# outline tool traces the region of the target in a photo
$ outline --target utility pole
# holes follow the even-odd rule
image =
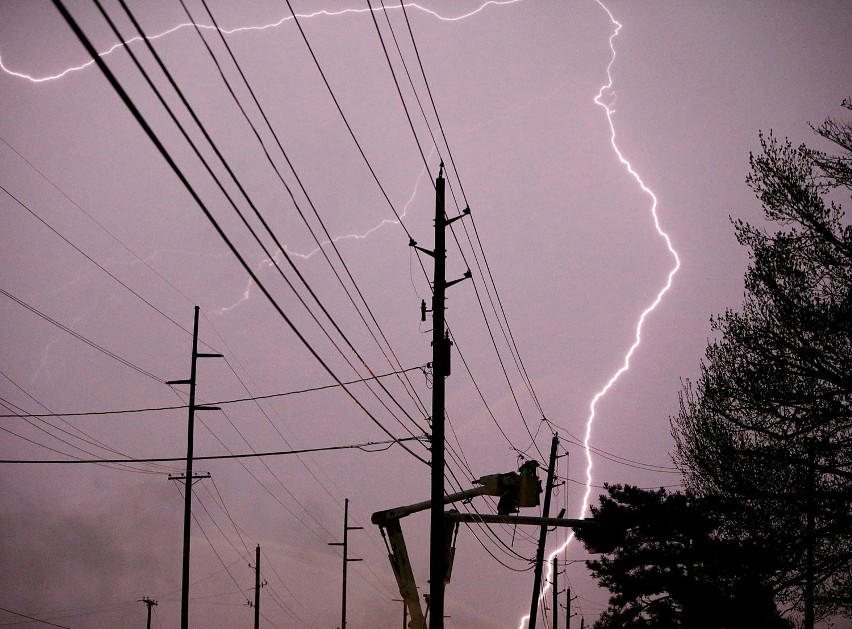
[[[258,543],[256,547],[255,566],[255,590],[254,613],[254,629],[259,629],[260,611],[259,613],[260,603],[260,590],[262,586],[260,576],[260,547]]]
[[[447,540],[444,513],[445,430],[445,379],[450,373],[450,353],[451,343],[447,335],[445,320],[446,288],[472,276],[468,269],[463,278],[446,282],[446,228],[455,221],[471,213],[466,207],[462,215],[447,220],[445,209],[445,180],[443,176],[444,165],[441,161],[438,177],[435,181],[436,197],[435,226],[435,251],[420,248],[413,239],[408,244],[434,258],[434,266],[432,311],[433,321],[433,333],[432,337],[433,361],[431,464],[430,556],[429,629],[444,629],[444,592],[447,569]],[[426,308],[424,302],[421,306],[421,319],[425,321]]]
[[[157,601],[144,596],[143,598],[138,601],[145,603],[147,607],[147,629],[151,629],[151,613],[152,606],[158,605]]]
[[[349,500],[348,497],[345,501],[344,528],[343,543],[329,543],[330,546],[343,546],[343,565],[342,588],[342,596],[341,629],[346,629],[347,589],[347,566],[348,562],[357,561],[363,561],[359,558],[348,558],[348,531],[353,530],[361,530],[363,527],[348,525],[348,510]]]
[[[557,558],[555,555],[552,560],[552,577],[553,605],[553,612],[552,629],[558,629],[558,612],[559,608],[558,599],[558,567]]]
[[[219,407],[196,405],[195,400],[196,378],[196,364],[198,358],[222,358],[220,354],[198,353],[199,307],[195,305],[194,314],[193,340],[190,378],[186,380],[167,381],[168,385],[189,384],[188,425],[186,466],[185,475],[168,476],[170,480],[184,480],[185,490],[182,581],[181,616],[181,629],[188,629],[189,580],[190,562],[191,501],[192,497],[192,487],[194,479],[209,478],[210,474],[193,475],[193,456],[194,422],[195,410],[220,410]]]
[[[807,442],[808,465],[806,495],[806,569],[805,600],[805,608],[804,629],[813,629],[815,621],[814,598],[814,531],[815,527],[814,518],[815,462],[815,450],[813,440],[809,438]]]
[[[567,595],[566,606],[566,629],[570,629],[571,621],[571,592],[570,588],[566,588]]]
[[[541,525],[535,568],[533,589],[529,620],[528,629],[535,629],[537,616],[539,596],[541,585],[542,570],[547,530],[547,525]],[[548,518],[549,514],[552,490],[554,486],[554,481],[556,457],[558,442],[558,435],[554,434],[552,439],[547,481],[543,506],[543,517]]]
[[[403,602],[403,620],[402,629],[407,629],[408,623],[408,610],[407,605],[404,599],[391,599],[392,601],[397,602]]]

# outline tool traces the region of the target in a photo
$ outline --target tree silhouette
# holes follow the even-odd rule
[[[834,152],[826,152],[778,140],[773,134],[760,135],[762,153],[750,157],[751,172],[747,182],[760,200],[770,228],[734,221],[738,241],[749,249],[750,263],[745,279],[744,303],[740,312],[728,311],[710,321],[717,338],[709,343],[697,383],[684,382],[678,415],[671,419],[677,462],[690,489],[703,496],[737,496],[744,508],[736,518],[727,518],[724,534],[775,547],[779,562],[769,581],[779,601],[803,610],[808,575],[812,574],[817,617],[852,614],[852,282],[852,230],[839,203],[852,189],[852,124],[831,118],[814,130]]]
[[[770,550],[746,541],[726,537],[720,534],[721,513],[736,507],[715,498],[699,498],[690,494],[643,490],[629,486],[606,486],[608,494],[600,496],[600,505],[591,509],[595,525],[577,530],[576,536],[589,550],[606,553],[601,558],[587,563],[592,573],[611,594],[608,608],[594,626],[599,629],[618,628],[679,628],[702,629],[789,628],[791,623],[779,616],[771,590],[766,583],[766,574],[772,570],[773,558]]]

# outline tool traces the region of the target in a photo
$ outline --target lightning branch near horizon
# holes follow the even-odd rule
[[[585,518],[592,487],[592,472],[593,466],[589,444],[593,425],[597,412],[597,404],[611,389],[625,372],[629,370],[631,358],[641,343],[643,326],[647,318],[657,307],[672,285],[673,279],[680,267],[680,258],[673,246],[670,237],[661,227],[657,210],[658,201],[656,196],[621,152],[616,142],[616,133],[613,117],[615,111],[613,107],[614,99],[612,69],[616,59],[614,41],[623,27],[602,0],[594,0],[607,14],[614,28],[609,38],[609,45],[612,55],[606,71],[608,82],[602,85],[594,99],[594,103],[604,109],[610,132],[610,144],[619,162],[633,178],[642,190],[651,200],[650,210],[657,233],[663,240],[674,261],[674,265],[669,272],[665,283],[652,302],[640,315],[635,328],[634,341],[625,354],[620,367],[593,397],[589,406],[583,441],[586,461],[586,483],[578,518]],[[553,559],[565,551],[574,537],[573,531],[563,543],[549,553],[545,562],[547,569],[544,585],[539,594],[539,605],[551,588]],[[528,614],[520,619],[519,629],[523,629],[530,619]]]

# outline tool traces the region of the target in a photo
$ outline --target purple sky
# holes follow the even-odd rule
[[[460,180],[520,354],[546,417],[572,435],[583,436],[591,400],[621,366],[640,315],[660,292],[674,263],[653,223],[650,197],[617,159],[605,110],[593,100],[608,78],[614,23],[595,0],[494,2],[461,20],[485,3],[461,0],[410,5],[409,17],[455,164],[448,181],[458,196]],[[0,3],[1,184],[38,216],[148,302],[136,297],[0,190],[0,289],[162,380],[188,378],[191,337],[163,315],[191,330],[193,304],[202,307],[201,339],[228,359],[200,362],[198,397],[211,402],[256,395],[293,391],[333,382],[250,280],[95,66],[49,81],[33,82],[89,60],[50,2]],[[617,146],[658,200],[657,213],[683,263],[661,304],[647,319],[630,368],[598,403],[590,444],[639,467],[592,455],[594,484],[628,482],[647,487],[678,486],[680,476],[650,466],[671,467],[668,416],[676,411],[680,378],[694,378],[709,334],[709,316],[740,304],[747,253],[735,243],[728,215],[760,222],[760,207],[743,181],[761,129],[810,143],[809,124],[837,114],[852,82],[852,5],[846,2],[609,2],[605,4],[623,27],[614,41],[613,87],[600,99],[613,110]],[[351,553],[365,562],[350,565],[349,626],[396,628],[402,612],[383,543],[370,513],[429,497],[428,468],[398,446],[371,455],[357,450],[195,465],[213,476],[196,485],[191,624],[200,627],[250,626],[253,572],[247,564],[257,542],[264,551],[263,627],[333,627],[339,623],[340,555],[326,544],[342,537],[344,497],[352,501]],[[71,627],[143,626],[143,595],[159,600],[154,626],[178,625],[183,502],[168,472],[180,472],[180,463],[166,468],[138,465],[141,472],[96,465],[0,465],[0,606]],[[419,323],[419,303],[430,291],[404,231],[395,218],[355,147],[292,20],[277,27],[229,34],[229,43],[331,235],[370,235],[338,240],[338,248],[403,368],[430,361],[430,323]],[[173,389],[98,352],[0,293],[0,452],[3,459],[63,459],[43,446],[84,458],[113,456],[69,432],[135,457],[184,455],[186,410],[26,421],[8,414],[127,409],[182,404]],[[437,157],[404,74],[401,85],[430,168],[422,163],[365,2],[317,0],[293,4],[297,12],[358,10],[304,18],[301,23],[338,100],[379,179],[413,238],[431,248]],[[186,27],[153,42],[214,139],[328,311],[376,374],[391,369],[321,255],[313,255],[310,235],[229,95],[194,30]],[[469,470],[450,465],[464,488],[480,475],[516,470],[518,449],[538,459],[489,337],[472,282],[450,288],[447,318],[462,353],[506,440],[488,412],[456,352],[446,408]],[[195,436],[198,455],[340,445],[382,440],[387,436],[339,389],[249,403],[201,415]],[[477,529],[462,529],[446,606],[449,628],[517,627],[529,604],[532,580],[529,564]],[[121,48],[104,57],[205,201],[302,333],[343,380],[357,379],[240,225]],[[457,231],[523,415],[545,456],[551,439],[500,331],[464,231]],[[272,24],[289,14],[285,3],[210,3],[223,29]],[[559,474],[569,479],[553,500],[575,518],[582,508],[585,454],[561,431],[569,457],[560,459]],[[578,596],[573,609],[592,622],[607,602],[579,560],[560,577]],[[428,516],[420,514],[403,523],[420,591],[428,591]],[[179,4],[131,4],[147,33],[161,33],[187,20]],[[117,42],[93,7],[78,1],[70,9],[100,51]],[[496,530],[499,539],[522,557],[534,556],[533,531]],[[390,431],[405,436],[400,424],[362,386],[351,389]],[[410,70],[419,72],[402,13],[389,12]],[[387,386],[422,431],[423,416],[396,380]],[[450,238],[447,275],[459,278],[467,266]],[[220,42],[205,31],[230,80],[240,84]],[[417,370],[410,378],[428,409],[430,390]],[[402,71],[383,15],[377,15],[397,70]],[[574,543],[562,558],[581,560],[585,553]],[[199,22],[209,23],[199,2],[188,3]],[[0,624],[21,619],[0,611]],[[413,74],[425,106],[429,97]]]

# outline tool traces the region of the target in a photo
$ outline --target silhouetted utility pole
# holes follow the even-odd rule
[[[552,583],[551,581],[553,597],[552,629],[558,629],[558,612],[559,608],[558,599],[558,567],[557,558],[555,555],[552,560]]]
[[[348,510],[349,501],[348,497],[345,501],[344,527],[343,542],[339,543],[329,543],[330,546],[343,546],[343,565],[342,588],[342,602],[341,625],[340,629],[346,629],[347,589],[347,566],[348,562],[357,561],[363,561],[359,558],[348,558],[348,531],[353,530],[361,530],[363,527],[348,525]]]
[[[806,568],[805,607],[804,629],[813,629],[815,621],[814,598],[814,531],[815,527],[814,518],[815,468],[815,451],[813,439],[808,439],[807,443],[808,463],[806,495]]]
[[[259,613],[260,603],[260,589],[264,584],[261,583],[260,572],[260,547],[258,543],[256,548],[255,577],[255,589],[254,612],[254,629],[259,629],[260,611]]]
[[[209,478],[210,474],[204,474],[193,476],[193,456],[194,422],[195,410],[221,410],[217,407],[196,405],[195,400],[196,376],[196,364],[198,358],[213,357],[223,357],[219,354],[198,353],[199,306],[195,306],[191,368],[190,379],[169,381],[168,385],[189,384],[188,426],[186,469],[185,475],[170,475],[169,480],[184,480],[185,486],[185,497],[183,549],[181,614],[181,629],[188,629],[189,576],[190,566],[191,497],[193,481],[202,478]]]
[[[535,566],[533,590],[528,629],[535,629],[537,616],[539,596],[540,590],[545,546],[547,530],[547,525],[541,525]],[[545,496],[543,507],[542,517],[547,518],[549,514],[552,490],[554,486],[554,481],[556,457],[558,442],[558,435],[554,434],[552,439],[547,481],[545,491]]]
[[[403,602],[403,620],[402,629],[407,629],[408,623],[408,610],[406,602],[402,599],[391,599],[392,601],[397,602]]]
[[[571,592],[570,588],[566,588],[567,595],[566,602],[566,629],[570,629],[571,621]]]
[[[152,606],[158,605],[157,601],[144,596],[143,598],[138,601],[145,603],[147,607],[147,629],[151,629],[151,622]]]
[[[432,367],[433,377],[432,400],[431,476],[430,547],[430,585],[429,600],[430,612],[429,629],[444,629],[444,590],[447,571],[447,537],[445,533],[444,504],[445,438],[444,422],[445,418],[445,379],[450,373],[450,353],[451,345],[445,325],[445,304],[447,288],[471,276],[469,269],[461,279],[446,282],[446,228],[455,221],[470,213],[469,207],[462,214],[451,219],[446,219],[445,204],[445,180],[443,176],[444,165],[441,161],[438,177],[435,181],[436,195],[435,230],[435,248],[433,252],[418,246],[412,239],[410,245],[434,258],[433,298],[431,311],[433,318],[433,356]],[[421,307],[422,317],[424,321],[427,310],[424,302]]]
[[[570,588],[566,588],[567,597],[566,598],[566,605],[563,607],[566,611],[566,629],[570,629],[571,625],[571,620],[572,616],[571,607],[572,600],[571,592]]]

